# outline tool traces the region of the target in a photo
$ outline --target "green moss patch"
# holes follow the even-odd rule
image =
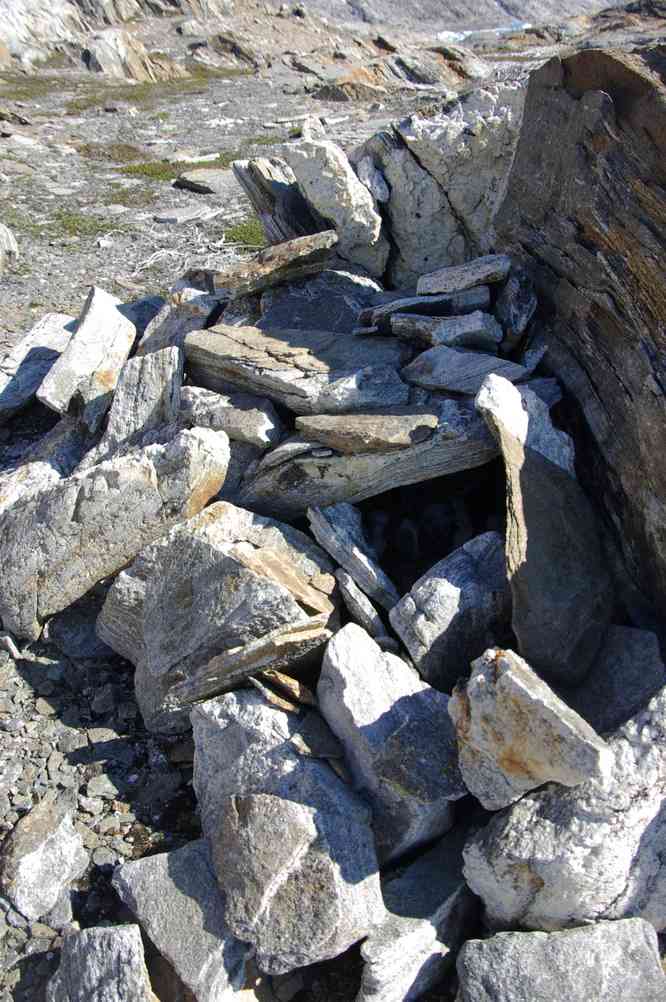
[[[224,234],[226,243],[259,248],[266,245],[265,235],[261,224],[258,218],[254,217],[249,217],[233,226],[225,230]]]

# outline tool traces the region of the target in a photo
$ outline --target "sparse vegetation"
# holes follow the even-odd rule
[[[201,91],[202,83],[214,79],[226,79],[247,75],[247,70],[212,70],[202,67],[202,72],[197,71],[188,78],[169,81],[110,84],[105,84],[98,81],[79,82],[80,93],[65,104],[65,112],[70,115],[77,115],[95,108],[102,108],[109,103],[124,103],[149,107],[166,97]]]
[[[263,228],[258,218],[254,217],[249,217],[244,220],[225,230],[225,239],[228,244],[237,244],[248,247],[260,247],[265,246],[266,241]]]
[[[77,144],[76,148],[80,155],[95,161],[113,163],[125,163],[142,159],[144,155],[143,151],[137,147],[130,144],[120,142],[114,143],[102,143],[91,142]]]

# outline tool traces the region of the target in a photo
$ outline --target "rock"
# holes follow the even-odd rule
[[[94,442],[84,435],[77,421],[73,418],[66,416],[24,453],[20,465],[6,470],[0,473],[0,514],[12,506],[20,499],[36,494],[71,474]]]
[[[202,839],[190,843],[182,848],[122,864],[115,870],[112,883],[124,905],[130,909],[156,949],[169,963],[196,1002],[216,1002],[228,993],[243,987],[248,948],[233,936],[225,919],[225,899],[218,887],[206,842]]]
[[[529,370],[518,364],[489,355],[462,349],[438,346],[421,353],[412,363],[402,370],[402,376],[409,382],[426,388],[470,395],[477,394],[485,378],[490,374],[495,374],[513,382],[527,378]]]
[[[281,158],[259,158],[234,161],[231,166],[235,177],[248,197],[257,216],[261,221],[268,244],[274,244],[326,230],[326,223],[307,202],[300,191],[293,171]]]
[[[9,228],[0,222],[0,277],[9,265],[13,265],[19,257],[19,248],[15,236]]]
[[[230,441],[230,460],[224,484],[216,497],[219,501],[227,501],[233,504],[237,503],[243,488],[245,477],[250,475],[258,465],[264,451],[257,446],[237,441]]]
[[[263,249],[231,264],[223,271],[208,271],[188,273],[190,280],[197,279],[201,273],[213,294],[224,291],[234,298],[271,287],[286,282],[294,281],[316,274],[330,267],[333,259],[331,250],[339,240],[334,230],[327,230],[317,234],[301,237]]]
[[[89,928],[64,937],[59,968],[48,983],[46,990],[46,1002],[137,1002],[159,1002],[153,993],[144,959],[143,946],[138,926],[126,926]]]
[[[28,920],[37,920],[53,908],[64,889],[83,874],[88,865],[88,856],[80,836],[73,826],[71,813],[65,806],[50,799],[44,799],[19,820],[3,844],[0,860],[0,889],[16,909]]]
[[[659,932],[666,927],[666,910],[662,888],[666,879],[661,852],[665,830],[666,764],[666,691],[662,689],[647,707],[607,740],[614,758],[611,778],[602,783],[592,780],[571,790],[552,784],[527,796],[501,813],[471,839],[465,849],[465,876],[471,888],[484,902],[488,921],[493,928],[511,926],[549,931],[601,919],[617,919],[635,915],[648,920]]]
[[[666,992],[666,976],[661,965],[656,934],[649,924],[638,918],[629,918],[618,922],[598,922],[581,928],[547,934],[542,932],[525,933],[513,932],[501,933],[485,940],[468,940],[460,951],[457,966],[460,987],[459,1002],[521,1002],[526,998],[549,1002],[564,998],[574,1002],[622,1002],[629,998],[637,1002],[653,1002]]]
[[[311,742],[307,727],[319,719],[312,711],[302,716],[269,706],[258,692],[236,692],[200,705],[191,711],[195,743],[194,781],[204,832],[210,845],[218,880],[227,897],[226,917],[235,933],[255,946],[258,966],[267,973],[279,973],[336,956],[363,937],[384,915],[368,808],[324,763],[298,750]]]
[[[361,513],[350,504],[342,503],[321,509],[309,507],[307,514],[312,533],[323,548],[340,564],[345,568],[364,593],[375,599],[383,608],[390,609],[398,602],[399,596],[395,586],[380,567],[364,533]]]
[[[191,377],[196,384],[222,392],[232,386],[263,394],[299,414],[336,413],[384,407],[407,402],[409,391],[396,372],[405,356],[404,347],[393,339],[342,337],[334,332],[285,330],[272,330],[266,334],[253,327],[230,327],[221,324],[209,330],[190,334],[185,339],[185,350]]]
[[[458,266],[444,268],[420,277],[417,286],[418,295],[450,294],[467,290],[474,287],[503,281],[508,277],[511,266],[511,259],[505,255],[488,255]]]
[[[274,329],[289,329],[334,331],[346,334],[353,333],[360,312],[373,303],[381,288],[377,282],[364,274],[360,268],[355,271],[351,266],[346,271],[329,269],[300,282],[275,287],[264,292],[261,299],[261,317],[257,323],[258,327],[269,333]]]
[[[666,670],[661,655],[657,636],[653,633],[628,627],[611,626],[588,675],[583,683],[575,689],[562,690],[560,696],[599,733],[605,734],[613,732],[641,710],[666,683]]]
[[[66,609],[52,617],[45,625],[43,633],[44,640],[55,645],[66,657],[78,659],[103,659],[113,657],[113,651],[96,635],[96,621],[103,605],[109,588],[103,584],[94,588]]]
[[[416,673],[399,658],[384,652],[364,630],[355,624],[347,624],[327,645],[317,690],[321,712],[343,745],[356,787],[367,799],[373,810],[373,828],[380,862],[388,863],[443,834],[453,825],[451,802],[467,794],[459,773],[454,731],[447,719],[448,697],[422,682]]]
[[[174,187],[191,191],[201,194],[227,195],[229,191],[230,173],[228,169],[204,167],[184,172],[174,181]]]
[[[495,306],[495,315],[505,331],[505,337],[503,348],[505,352],[512,351],[517,347],[531,320],[537,308],[537,299],[533,283],[527,273],[521,268],[513,269],[500,293]]]
[[[199,429],[181,432],[165,445],[153,445],[99,465],[26,498],[0,516],[0,541],[4,557],[4,573],[0,586],[0,613],[4,627],[22,637],[37,639],[44,620],[84,595],[96,583],[121,569],[141,548],[167,531],[174,523],[199,511],[223,484],[229,457],[228,440],[225,433]]]
[[[527,388],[520,391],[499,376],[488,376],[475,402],[502,448],[507,478],[507,567],[512,593],[512,626],[522,655],[539,675],[571,685],[583,680],[597,654],[612,613],[613,595],[592,507],[573,475],[573,448],[568,436],[552,428],[547,405]]]
[[[88,70],[110,76],[141,82],[182,79],[190,76],[184,68],[163,53],[149,53],[144,46],[135,35],[118,28],[111,28],[86,39],[86,47],[82,52],[82,61]]]
[[[135,353],[139,356],[170,347],[183,348],[185,336],[188,332],[204,329],[214,314],[219,313],[220,301],[217,297],[202,293],[199,289],[190,289],[186,287],[173,289],[169,295],[169,299],[145,327]]]
[[[497,322],[489,315],[480,311],[475,311],[465,316],[453,316],[447,319],[415,314],[394,313],[389,317],[390,329],[395,336],[408,340],[412,340],[435,347],[441,345],[451,348],[463,348],[495,353],[503,337],[503,331]]]
[[[169,695],[174,683],[193,678],[217,655],[233,651],[280,627],[304,625],[314,612],[332,616],[335,607],[330,597],[335,585],[328,557],[304,533],[220,501],[189,521],[176,526],[161,540],[143,550],[131,566],[122,572],[114,582],[98,621],[98,636],[136,666],[135,691],[145,723],[152,731],[187,730],[188,718],[183,709],[188,704]]]
[[[259,511],[291,518],[304,513],[308,507],[325,507],[342,502],[356,502],[400,486],[421,482],[485,464],[496,456],[497,448],[486,427],[468,404],[424,395],[422,402],[429,413],[433,407],[440,420],[434,435],[425,442],[404,449],[385,452],[341,455],[330,450],[322,455],[322,448],[317,443],[287,440],[266,456],[255,471],[244,483],[239,496],[240,503]]]
[[[191,427],[205,427],[226,432],[231,440],[257,446],[261,451],[279,444],[283,431],[282,422],[273,405],[268,399],[242,393],[223,395],[195,386],[184,386],[180,395],[180,421]]]
[[[208,220],[219,214],[222,210],[219,208],[210,208],[202,205],[198,206],[185,206],[167,207],[154,213],[153,220],[158,223],[172,225],[185,225],[191,222],[198,221]]]
[[[56,313],[48,313],[4,357],[0,363],[0,424],[4,422],[30,403],[44,378],[67,345],[74,329],[74,319],[67,315]]]
[[[343,599],[351,618],[373,638],[377,639],[385,636],[386,630],[378,613],[368,598],[361,590],[348,572],[341,568],[336,571],[335,576],[338,582]]]
[[[63,352],[45,376],[37,392],[37,398],[45,405],[62,414],[70,410],[77,415],[91,432],[97,431],[106,412],[109,408],[120,372],[129,355],[136,337],[136,329],[121,301],[98,288],[93,287],[88,296],[76,329]]]
[[[428,852],[399,872],[390,875],[382,882],[382,893],[388,914],[384,921],[374,928],[360,948],[365,963],[357,1002],[412,1002],[443,978],[454,962],[458,949],[474,930],[478,908],[476,900],[467,887],[462,874],[462,850],[465,831],[458,829],[447,834]]]
[[[608,747],[584,720],[575,713],[513,652],[490,649],[473,663],[470,678],[457,684],[447,707],[456,730],[461,773],[466,786],[486,810],[498,810],[516,801],[526,792],[549,782],[571,787],[593,778],[601,782],[610,775],[612,760]]]
[[[422,409],[406,407],[388,408],[377,414],[329,415],[320,415],[297,417],[295,421],[296,431],[309,440],[317,441],[344,454],[383,452],[407,447],[430,439],[439,423],[438,414],[428,413]]]
[[[375,207],[373,196],[357,177],[341,148],[330,140],[304,141],[287,148],[285,155],[306,200],[320,216],[332,222],[338,235],[338,252],[343,258],[366,268],[372,275],[381,276],[386,266],[389,252],[389,243],[382,233],[382,219]]]
[[[450,691],[459,676],[468,674],[471,661],[493,644],[492,638],[505,635],[510,613],[510,594],[506,571],[503,539],[497,532],[488,532],[469,541],[433,566],[391,610],[389,616],[392,626],[407,648],[420,674],[429,682],[444,691]]]
[[[376,168],[370,155],[362,158],[356,165],[356,173],[359,179],[365,186],[371,194],[377,203],[385,203],[389,201],[390,193],[387,183],[380,170]]]
[[[404,296],[400,294],[384,294],[391,297],[388,302],[384,302],[363,311],[359,316],[359,323],[371,326],[378,326],[383,333],[392,333],[391,317],[396,314],[417,314],[432,317],[458,317],[488,308],[490,304],[490,292],[487,285],[452,295],[434,296]]]

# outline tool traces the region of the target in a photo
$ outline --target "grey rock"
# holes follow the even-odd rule
[[[268,243],[276,244],[325,229],[326,224],[308,204],[299,189],[293,171],[281,158],[259,158],[232,162],[232,169],[235,177],[247,195],[264,229]]]
[[[46,987],[46,1002],[159,1002],[152,991],[144,959],[143,944],[138,926],[127,926],[88,928],[64,938],[59,967]]]
[[[624,1002],[627,998],[637,1002],[655,1002],[666,993],[666,975],[661,965],[656,935],[649,923],[637,918],[630,918],[616,922],[599,922],[563,932],[501,933],[486,940],[469,940],[460,951],[457,964],[460,987],[459,1002],[522,1002],[525,998],[537,1002],[553,1002],[565,998],[573,1002]]]
[[[500,293],[495,306],[495,315],[505,331],[505,338],[503,344],[503,349],[506,353],[517,347],[531,320],[537,308],[537,299],[532,280],[522,268],[513,269]]]
[[[11,230],[4,224],[0,222],[0,277],[8,266],[14,264],[18,258],[19,254],[19,248],[15,237]]]
[[[430,683],[445,691],[450,691],[459,676],[468,674],[471,661],[493,644],[493,639],[504,634],[509,621],[511,601],[504,554],[504,541],[498,533],[488,532],[471,540],[432,567],[390,611],[389,616],[392,626],[405,645],[421,675]]]
[[[361,513],[350,504],[342,503],[321,509],[310,508],[307,513],[311,530],[319,543],[347,571],[362,590],[386,609],[392,608],[399,601],[399,595],[395,586],[379,565],[364,533]]]
[[[511,259],[505,255],[487,255],[461,265],[443,268],[420,277],[417,286],[417,293],[421,295],[444,294],[451,294],[491,283],[503,282],[508,276],[511,266]]]
[[[30,403],[43,380],[70,340],[75,324],[74,318],[61,313],[48,313],[4,356],[0,363],[0,424]]]
[[[258,465],[264,451],[257,446],[237,441],[230,441],[230,459],[226,478],[223,486],[216,496],[214,500],[227,501],[234,504],[238,503],[242,491],[245,478],[251,475]]]
[[[382,637],[386,634],[386,630],[380,617],[373,605],[356,583],[353,577],[345,570],[341,568],[336,571],[335,576],[338,582],[343,599],[351,618],[371,636],[376,639]]]
[[[192,191],[199,194],[227,195],[229,191],[229,173],[227,169],[207,167],[200,167],[192,170],[183,172],[174,183],[174,187]]]
[[[465,830],[455,829],[446,835],[427,853],[400,871],[385,878],[382,883],[382,891],[387,913],[386,919],[374,928],[361,947],[364,964],[361,986],[355,1002],[412,1002],[444,977],[453,965],[458,949],[473,931],[477,920],[478,904],[465,883],[462,872],[462,852]]]
[[[185,285],[170,292],[168,300],[146,326],[136,349],[136,355],[139,356],[170,347],[182,348],[187,333],[205,328],[214,312],[220,309],[220,299]]]
[[[143,550],[131,566],[122,572],[114,582],[98,621],[98,636],[136,666],[135,691],[144,720],[149,729],[179,731],[187,728],[186,702],[169,696],[171,688],[207,666],[212,657],[243,646],[280,626],[306,624],[313,613],[324,613],[328,618],[334,613],[332,565],[322,550],[300,531],[224,502],[217,502],[196,517],[173,528],[163,539]]]
[[[95,440],[85,435],[75,418],[65,416],[31,448],[23,455],[21,464],[0,473],[0,513],[13,506],[19,499],[30,496],[58,483],[73,472]]]
[[[601,919],[616,919],[634,916],[645,918],[659,931],[666,928],[666,900],[663,889],[666,881],[662,847],[666,829],[666,690],[662,690],[644,709],[607,740],[613,755],[612,776],[604,782],[593,780],[570,790],[554,784],[524,796],[522,800],[494,816],[488,825],[469,840],[465,849],[465,876],[471,888],[485,903],[487,922],[496,929],[509,926],[550,931]]]
[[[466,315],[443,318],[413,314],[393,313],[389,319],[392,334],[407,340],[420,342],[434,347],[441,345],[452,348],[463,348],[495,353],[503,336],[502,328],[490,315],[477,310]]]
[[[347,335],[354,330],[359,313],[370,306],[381,289],[377,282],[365,274],[363,270],[350,268],[343,270],[330,268],[311,278],[266,290],[261,297],[261,317],[256,326],[269,332],[273,329],[290,329],[336,331]]]
[[[195,742],[194,787],[200,805],[203,830],[209,842],[218,879],[228,898],[227,916],[238,935],[256,945],[258,966],[268,973],[280,973],[338,955],[365,935],[384,915],[369,812],[363,802],[322,762],[299,749],[312,743],[312,724],[322,723],[315,713],[295,714],[269,705],[258,692],[235,692],[197,706],[191,711]]]
[[[516,801],[526,792],[552,781],[568,787],[579,785],[589,779],[602,781],[611,774],[612,756],[605,742],[542,681],[521,658],[509,651],[491,649],[473,663],[469,680],[458,683],[447,706],[456,730],[460,768],[465,785],[487,810],[498,810]]]
[[[295,430],[306,439],[317,441],[344,454],[375,452],[385,452],[395,449],[407,448],[431,438],[439,423],[438,415],[416,407],[384,408],[381,412],[371,414],[335,415],[317,415],[296,417]]]
[[[401,293],[386,293],[389,299],[365,310],[359,315],[359,322],[368,326],[378,326],[385,333],[391,332],[391,317],[396,314],[414,314],[440,318],[465,316],[470,313],[487,310],[490,305],[490,287],[483,286],[452,295],[432,296],[406,296]]]
[[[80,836],[73,826],[71,813],[65,806],[50,799],[44,799],[19,820],[3,845],[0,861],[0,889],[20,913],[30,920],[36,920],[52,909],[68,884],[82,875],[88,866],[88,856]]]
[[[131,310],[123,306],[121,301],[98,288],[93,287],[88,296],[74,333],[65,349],[46,375],[37,392],[37,398],[48,407],[63,414],[72,409],[92,433],[98,429],[110,404],[120,372],[130,353],[136,337],[136,328],[131,319]]]
[[[422,353],[409,365],[402,370],[401,376],[409,382],[425,388],[476,396],[488,374],[496,374],[512,382],[527,378],[529,370],[523,366],[491,355],[443,346],[437,346]]]
[[[167,531],[174,523],[198,512],[223,484],[229,458],[228,441],[225,433],[201,429],[179,432],[167,445],[153,445],[100,465],[29,497],[0,515],[0,540],[4,556],[4,574],[0,586],[0,612],[4,627],[22,637],[38,638],[44,620],[84,595],[95,584],[127,564],[141,548]]]
[[[112,883],[121,900],[131,911],[157,950],[168,962],[197,1002],[214,1002],[243,987],[248,948],[233,936],[225,919],[225,899],[217,884],[208,848],[204,840],[197,840],[182,848],[120,865],[114,872]]]
[[[341,742],[356,786],[368,800],[373,810],[373,828],[380,862],[390,862],[443,834],[453,825],[451,802],[467,794],[459,770],[454,730],[447,718],[448,697],[422,682],[415,671],[394,655],[384,652],[364,630],[355,624],[348,624],[334,636],[327,646],[317,690],[318,701],[323,715]]]
[[[226,432],[231,440],[256,446],[262,451],[278,444],[283,434],[282,422],[273,405],[268,399],[240,392],[232,395],[219,394],[203,388],[194,386],[184,386],[180,396],[180,422],[192,427],[206,427]]]
[[[385,179],[380,171],[374,164],[373,160],[370,156],[362,157],[355,167],[358,178],[370,192],[377,203],[385,203],[389,201],[390,195],[390,191]]]
[[[585,677],[599,649],[613,609],[613,594],[592,506],[572,474],[572,444],[567,436],[553,428],[546,405],[528,389],[518,390],[499,376],[490,376],[479,392],[476,404],[502,448],[507,478],[507,567],[512,593],[512,625],[521,654],[540,675],[572,686]]]

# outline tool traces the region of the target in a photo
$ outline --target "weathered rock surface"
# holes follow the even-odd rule
[[[179,520],[196,514],[224,483],[229,454],[228,440],[224,433],[200,429],[180,432],[167,445],[153,445],[102,464],[25,499],[0,516],[0,543],[4,557],[4,572],[0,587],[0,613],[4,627],[21,637],[36,639],[46,618],[71,604],[100,580],[120,570],[143,546],[157,538]]]
[[[75,418],[65,416],[33,446],[23,455],[21,463],[0,473],[0,514],[12,506],[21,498],[38,493],[48,487],[58,483],[62,478],[67,477],[73,472],[95,440],[85,435]]]
[[[513,269],[499,295],[495,307],[495,314],[504,329],[505,335],[503,350],[512,350],[518,345],[530,322],[537,308],[537,299],[533,283],[527,273],[522,269]]]
[[[503,282],[508,276],[511,266],[511,259],[505,255],[487,255],[464,264],[443,268],[421,277],[417,285],[417,293],[421,295],[444,294],[451,294],[491,283]]]
[[[396,314],[414,314],[443,318],[464,316],[473,312],[487,310],[490,305],[490,287],[483,286],[452,295],[432,296],[406,296],[401,293],[384,293],[388,300],[365,310],[359,315],[359,322],[368,326],[377,326],[385,333],[391,333],[391,317]]]
[[[188,287],[177,282],[169,294],[168,300],[149,321],[145,328],[136,348],[136,356],[143,355],[170,347],[182,348],[187,333],[205,328],[214,313],[220,309],[220,300],[216,297]]]
[[[296,282],[268,289],[261,295],[261,316],[256,325],[269,333],[274,329],[318,330],[348,334],[354,332],[359,314],[374,303],[381,290],[381,286],[361,269],[348,266],[347,270],[340,270],[341,266],[324,270],[318,275]]]
[[[615,922],[601,922],[563,932],[501,933],[487,940],[468,940],[460,951],[457,967],[460,985],[459,1002],[520,1002],[524,999],[551,1001],[565,998],[573,1002],[622,1002],[630,998],[636,1002],[653,1002],[666,993],[666,975],[661,966],[657,939],[653,928],[641,919],[630,918]]]
[[[402,370],[402,377],[407,381],[425,388],[469,395],[477,394],[485,378],[491,373],[499,375],[512,382],[527,378],[529,371],[524,366],[487,354],[443,346],[437,346],[422,353],[409,365]]]
[[[339,568],[335,574],[343,599],[351,618],[371,636],[376,639],[385,635],[386,631],[382,621],[374,606],[356,583],[354,579],[346,570]]]
[[[199,669],[205,669],[212,657],[243,646],[280,627],[305,625],[313,614],[333,615],[335,607],[330,597],[335,587],[331,564],[324,552],[300,531],[220,501],[191,520],[173,528],[163,539],[143,549],[132,565],[117,576],[98,621],[98,633],[106,643],[136,666],[135,691],[147,727],[163,731],[188,729],[187,702],[169,694],[174,683],[195,677]]]
[[[48,407],[63,414],[70,410],[75,412],[91,432],[96,431],[110,405],[120,372],[130,353],[136,337],[136,328],[121,301],[98,288],[92,287],[78,322],[77,328],[65,349],[44,378],[37,392],[37,398]]]
[[[236,160],[231,166],[235,177],[249,198],[255,212],[261,222],[269,244],[276,244],[324,230],[327,224],[308,203],[299,189],[293,170],[282,159],[275,157],[267,158],[259,157],[251,160]]]
[[[456,730],[460,768],[465,785],[487,810],[498,810],[516,801],[526,792],[551,781],[569,787],[579,785],[589,779],[602,780],[610,775],[612,756],[604,741],[541,680],[524,661],[512,652],[491,649],[473,663],[470,678],[456,686],[448,705],[448,711]]]
[[[553,785],[527,796],[500,814],[470,840],[465,849],[465,875],[471,889],[485,901],[487,919],[493,927],[519,926],[527,929],[556,930],[595,920],[637,916],[646,919],[659,931],[666,927],[666,899],[663,890],[666,880],[662,848],[666,825],[666,690],[662,689],[649,705],[608,740],[614,759],[611,778],[602,783],[592,780],[572,790]]]
[[[447,717],[448,697],[422,682],[415,671],[394,655],[384,652],[364,630],[355,624],[347,624],[327,645],[317,689],[320,710],[342,743],[356,786],[366,796],[373,810],[373,828],[380,861],[390,862],[443,834],[453,823],[451,802],[467,794],[459,773],[454,731]]]
[[[268,973],[280,973],[337,955],[364,936],[384,915],[368,808],[324,763],[312,757],[311,743],[324,724],[312,710],[302,716],[269,706],[257,692],[236,692],[194,707],[192,714],[195,744],[194,785],[218,880],[227,897],[226,917],[236,935],[255,944],[258,966]],[[276,845],[283,847],[276,858]]]
[[[46,1002],[131,1002],[159,1002],[152,990],[144,959],[143,946],[138,926],[126,925],[115,927],[87,928],[64,938],[59,968],[48,984],[46,991]]]
[[[19,255],[19,248],[15,236],[7,226],[0,222],[0,277],[8,266],[16,262]]]
[[[273,405],[268,399],[239,392],[231,395],[218,394],[197,386],[184,386],[180,395],[180,421],[191,427],[205,427],[226,432],[230,440],[256,446],[262,451],[278,444],[282,436],[283,428],[282,422]]]
[[[375,277],[383,274],[389,254],[389,242],[382,233],[382,220],[375,206],[375,200],[366,186],[358,179],[342,149],[330,140],[302,141],[288,148],[286,158],[307,201],[319,215],[332,222],[338,235],[338,252],[344,259],[367,268]]]
[[[389,616],[392,626],[405,645],[421,675],[430,683],[445,691],[450,691],[459,676],[468,674],[471,661],[492,645],[492,638],[505,634],[510,615],[511,599],[506,572],[503,538],[497,533],[489,532],[473,539],[433,566],[391,610]]]
[[[40,320],[16,345],[0,362],[0,424],[29,404],[43,380],[70,340],[75,324],[74,318],[65,314],[49,313]]]
[[[423,408],[397,407],[385,409],[375,414],[315,415],[296,418],[295,425],[297,432],[310,441],[315,440],[344,454],[388,451],[403,448],[428,440],[440,422],[437,414],[429,413]]]
[[[111,28],[97,34],[87,40],[87,45],[82,54],[83,63],[89,71],[141,82],[186,78],[189,74],[184,68],[163,53],[149,53],[139,39],[135,35],[118,28]]]
[[[89,860],[80,835],[74,828],[71,812],[66,806],[45,798],[18,821],[3,845],[0,861],[0,888],[16,909],[29,920],[39,919],[53,907],[68,884],[82,875],[87,868]]]
[[[546,404],[527,388],[520,391],[499,376],[489,376],[475,402],[502,448],[507,478],[507,567],[512,593],[512,625],[522,655],[539,675],[573,685],[584,678],[598,651],[611,617],[613,598],[593,508],[573,475],[572,445],[565,434],[553,429]]]
[[[495,353],[503,335],[502,327],[489,314],[476,310],[467,315],[442,318],[432,316],[406,313],[395,313],[390,316],[389,320],[392,333],[401,338],[435,347],[441,345],[453,348],[463,348]]]
[[[122,864],[114,871],[113,886],[124,904],[130,909],[155,947],[168,962],[197,1002],[214,1002],[243,987],[248,948],[233,936],[225,919],[225,899],[217,884],[208,847],[203,839],[189,843],[183,848]]]
[[[365,537],[361,513],[350,504],[339,504],[322,509],[308,509],[308,518],[312,532],[319,543],[340,564],[345,568],[362,590],[386,609],[392,608],[399,599],[397,589],[379,565],[370,545]]]
[[[453,964],[459,947],[473,931],[478,911],[478,904],[465,883],[462,872],[462,852],[465,831],[455,830],[443,837],[434,848],[403,870],[384,879],[382,892],[388,915],[371,933],[360,948],[365,963],[360,990],[356,1002],[412,1002],[443,977]]]

